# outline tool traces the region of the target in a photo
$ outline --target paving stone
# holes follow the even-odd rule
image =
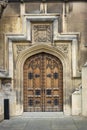
[[[9,120],[5,120],[0,123],[0,130],[87,130],[87,118],[81,117],[82,116],[77,117],[71,116],[65,116],[62,114],[44,113],[35,113],[37,114],[31,113],[25,113],[21,116],[12,118]]]

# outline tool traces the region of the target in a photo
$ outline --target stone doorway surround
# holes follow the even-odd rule
[[[23,104],[24,112],[58,112],[63,111],[63,68],[61,63],[60,60],[52,55],[50,55],[47,53],[39,53],[39,54],[31,56],[30,58],[25,61],[23,68]]]
[[[78,70],[78,45],[79,41],[78,40],[79,36],[78,32],[77,34],[75,33],[59,34],[58,31],[58,17],[60,16],[46,15],[47,16],[42,15],[32,16],[26,15],[23,20],[23,34],[6,34],[5,40],[6,44],[6,51],[8,47],[8,56],[7,54],[7,50],[5,53],[7,56],[5,60],[5,69],[8,70],[9,74],[9,76],[13,79],[12,86],[13,90],[17,91],[16,92],[16,109],[15,114],[18,115],[22,114],[23,112],[23,66],[26,59],[33,55],[43,52],[48,53],[54,56],[59,58],[61,60],[63,67],[63,110],[64,114],[66,114],[70,115],[71,113],[71,101],[72,87],[73,89],[72,82],[72,77],[78,77],[80,76]],[[31,32],[32,22],[52,22],[53,30],[53,42],[51,43],[37,43],[33,44],[32,41],[31,36]],[[14,53],[14,49],[17,48],[16,42],[19,42],[17,41],[22,41],[22,43],[26,41],[29,42],[31,42],[31,45],[27,44],[28,45],[23,45],[23,47],[19,47],[20,53],[17,54],[15,64],[14,61],[15,58]]]

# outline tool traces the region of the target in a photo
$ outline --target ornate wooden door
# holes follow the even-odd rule
[[[49,112],[54,111],[52,112],[59,111],[63,111],[63,69],[62,64],[59,59],[49,54],[43,53],[39,53],[41,54],[37,54],[33,56],[32,56],[25,61],[24,68],[24,87],[24,111],[30,111],[34,112],[39,111],[44,112],[48,111]]]

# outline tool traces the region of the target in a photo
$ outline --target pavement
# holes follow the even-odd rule
[[[42,113],[36,112],[32,113],[33,112],[29,113],[23,113],[23,115],[21,116],[14,117],[9,120],[5,120],[1,122],[0,123],[0,130],[87,130],[87,117],[77,116],[67,116],[63,115],[63,113],[52,112],[51,114],[51,112],[47,113],[47,112]]]

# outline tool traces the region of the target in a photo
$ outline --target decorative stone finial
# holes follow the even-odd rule
[[[8,3],[8,0],[0,0],[0,18],[2,14]]]

